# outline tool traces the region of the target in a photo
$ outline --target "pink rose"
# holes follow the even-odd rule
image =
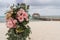
[[[25,11],[23,14],[24,19],[25,18],[29,17],[28,16],[28,15]]]
[[[24,11],[23,16],[26,20],[27,21],[29,21],[28,16],[29,15],[25,12]]]
[[[25,17],[26,21],[30,20],[28,18],[28,14],[23,10],[25,9],[20,9],[17,13],[17,19],[21,22],[23,22]]]
[[[16,27],[17,20],[13,20],[13,28],[17,28]]]
[[[17,20],[13,20],[13,23],[16,24],[17,22]]]
[[[7,26],[8,28],[12,28],[13,26],[13,22],[12,24],[11,20],[8,20],[7,22]]]
[[[16,28],[16,26],[17,20],[15,20],[11,18],[9,19],[8,19],[6,23],[8,28]]]
[[[25,10],[21,8],[19,11],[22,13],[26,11]]]
[[[24,20],[23,16],[18,16],[20,17],[17,17],[20,22],[23,22]]]
[[[17,12],[17,16],[19,16],[25,12],[23,9],[21,9]]]
[[[17,14],[17,16],[20,16],[21,12],[22,11],[18,11]]]

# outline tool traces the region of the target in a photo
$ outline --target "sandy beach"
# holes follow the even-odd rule
[[[30,22],[28,25],[31,27],[32,33],[30,36],[31,38],[31,40],[60,40],[60,22],[58,21],[32,21],[34,22]],[[6,26],[6,23],[0,23],[0,40],[8,40],[6,38],[8,37],[4,35],[7,33],[8,29]]]

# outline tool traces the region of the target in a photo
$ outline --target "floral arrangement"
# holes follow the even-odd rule
[[[19,4],[15,6],[14,5],[9,8],[11,8],[6,14],[6,24],[8,29],[9,27],[8,33],[5,35],[8,35],[8,38],[6,39],[11,40],[26,40],[26,38],[30,39],[29,35],[31,32],[30,28],[27,24],[29,23],[29,14],[28,13],[29,5],[24,4],[26,3],[22,3],[20,4]]]

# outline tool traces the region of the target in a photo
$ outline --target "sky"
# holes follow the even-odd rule
[[[5,14],[6,12],[13,3],[15,4],[16,1],[14,0],[0,0],[0,16],[5,16]]]
[[[38,13],[42,16],[60,16],[60,0],[0,0],[0,16],[6,15],[4,13],[7,11],[12,4],[21,3],[23,2],[30,5],[29,13],[32,15],[34,13]]]
[[[27,0],[29,1],[25,0],[25,2],[31,6],[30,11],[29,11],[32,15],[35,11],[36,12],[43,16],[60,16],[60,0]]]

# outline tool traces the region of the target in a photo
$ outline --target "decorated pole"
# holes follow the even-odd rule
[[[8,38],[6,39],[11,40],[26,40],[26,38],[30,39],[29,35],[31,31],[29,25],[27,25],[29,22],[29,15],[27,11],[29,8],[29,6],[24,3],[19,4],[19,2],[15,7],[14,5],[10,7],[12,9],[10,10],[6,13],[6,24],[8,29],[9,27],[8,33],[5,35],[8,35]]]

